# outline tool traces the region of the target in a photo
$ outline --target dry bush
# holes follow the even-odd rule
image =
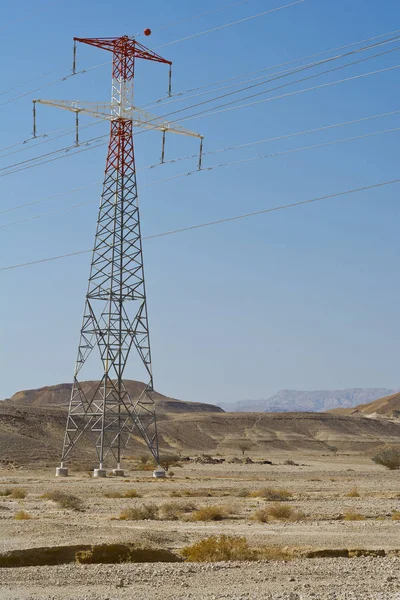
[[[394,512],[393,513],[391,519],[395,521],[400,521],[400,511],[396,511]]]
[[[181,552],[184,558],[190,562],[208,562],[231,561],[242,561],[257,560],[258,557],[256,551],[248,546],[247,540],[243,537],[238,537],[222,535],[220,536],[213,536],[202,540],[190,546],[183,548]]]
[[[280,502],[289,500],[293,494],[289,491],[285,489],[262,488],[264,489],[253,492],[249,495],[252,497],[257,497],[262,498],[267,501]]]
[[[119,498],[123,498],[124,496],[124,494],[118,491],[109,491],[111,492],[107,492],[103,495],[107,498],[115,498],[113,499]]]
[[[171,478],[176,474],[172,471],[168,471],[168,476]]]
[[[172,492],[171,490],[170,496],[173,497],[182,497],[182,492],[179,490],[173,490]]]
[[[156,520],[158,517],[158,511],[156,506],[152,504],[148,504],[140,507],[128,508],[123,510],[120,514],[119,520]]]
[[[129,490],[128,490],[124,493],[124,497],[127,498],[139,498],[140,496],[137,491],[136,489],[131,489]]]
[[[400,449],[392,448],[387,448],[382,450],[372,457],[373,462],[380,465],[384,466],[390,470],[396,470],[400,469]]]
[[[241,489],[236,491],[231,494],[237,497],[249,497],[250,494],[248,489]]]
[[[32,518],[30,514],[23,510],[16,512],[14,518],[17,520],[28,520]]]
[[[265,509],[267,515],[269,520],[283,520],[281,521],[297,520],[299,514],[295,512],[291,506],[287,505],[277,502],[270,506]]]
[[[169,502],[164,504],[159,507],[159,514],[161,519],[170,520],[177,520],[181,519],[186,515],[191,512],[196,508],[193,503],[177,502]]]
[[[150,460],[150,456],[148,455],[147,455],[144,454],[139,457],[139,461],[143,464],[149,463],[147,462]]]
[[[348,497],[360,497],[360,495],[357,489],[357,487],[353,487],[346,495]]]
[[[220,521],[227,517],[227,512],[225,508],[220,506],[205,506],[193,512],[192,517],[191,515],[191,520],[196,521]]]
[[[155,470],[154,469],[154,465],[150,464],[145,464],[139,463],[141,464],[136,465],[134,469],[136,471],[146,471],[146,472]]]
[[[8,488],[1,490],[0,491],[0,497],[4,497],[9,496],[12,494],[12,490]]]
[[[26,498],[27,493],[25,489],[21,488],[13,488],[11,491],[11,497],[14,499],[22,499]]]
[[[184,489],[186,490],[182,490],[182,495],[190,497],[213,497],[214,494],[213,494],[211,490],[196,490]]]
[[[356,521],[365,520],[366,517],[363,515],[354,511],[346,511],[343,516],[344,520],[349,521]]]
[[[79,498],[71,494],[67,494],[58,490],[54,490],[46,493],[41,496],[42,498],[56,502],[60,508],[78,510],[76,511],[82,510],[82,500]]]

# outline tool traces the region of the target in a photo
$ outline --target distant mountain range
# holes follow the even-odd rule
[[[220,403],[220,405],[225,411],[238,412],[321,412],[337,408],[351,408],[361,404],[365,404],[380,398],[394,394],[396,390],[381,388],[351,388],[340,390],[320,390],[314,391],[282,390],[268,399],[264,400],[251,400],[234,402]]]

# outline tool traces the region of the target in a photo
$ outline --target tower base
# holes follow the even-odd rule
[[[156,478],[164,478],[166,477],[166,473],[164,469],[160,466],[158,465],[156,469],[153,472],[153,477]]]
[[[67,477],[68,475],[68,468],[64,467],[57,467],[56,470],[56,477]]]
[[[96,478],[105,478],[107,475],[106,470],[101,468],[97,468],[99,469],[94,469],[93,473],[93,477]]]
[[[113,469],[112,472],[114,476],[123,477],[124,477],[124,470],[119,468],[115,468],[117,469]]]

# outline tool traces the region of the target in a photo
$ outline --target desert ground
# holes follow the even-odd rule
[[[276,452],[267,456],[252,455],[253,464],[231,463],[232,454],[221,464],[207,464],[185,461],[169,467],[169,476],[164,480],[154,479],[148,465],[141,465],[132,459],[125,462],[126,476],[122,478],[93,479],[85,470],[71,471],[68,478],[56,479],[50,467],[8,468],[0,471],[0,575],[0,599],[122,600],[134,597],[140,599],[276,599],[295,600],[378,599],[400,599],[400,471],[390,471],[373,463],[367,455],[332,453],[289,453]],[[201,562],[206,556],[195,557],[186,549],[201,540],[220,535],[233,536],[245,545],[235,557],[243,560]],[[136,563],[119,554],[121,547],[135,548]],[[93,546],[103,548],[102,559],[94,559]],[[65,497],[76,496],[69,509]],[[119,544],[117,555],[112,555],[112,545]],[[274,464],[260,464],[266,457]]]

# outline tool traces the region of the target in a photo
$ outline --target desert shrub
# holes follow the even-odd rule
[[[28,520],[32,518],[30,514],[23,510],[16,512],[14,518],[17,520]]]
[[[288,459],[284,461],[284,465],[291,466],[300,466],[297,463],[290,459]]]
[[[256,511],[255,512],[252,517],[255,520],[262,523],[267,523],[270,519],[269,511],[268,508],[264,508]]]
[[[291,520],[295,514],[293,509],[291,506],[283,504],[277,502],[266,509],[268,515],[271,519],[276,520]]]
[[[160,457],[160,464],[167,472],[170,466],[181,466],[179,462],[181,457],[177,454],[165,454]]]
[[[360,497],[360,495],[357,489],[357,487],[353,487],[346,495],[348,497]]]
[[[55,491],[48,492],[42,495],[42,498],[56,502],[60,508],[78,510],[82,510],[82,503],[81,499],[71,494],[67,494],[63,492],[58,490],[53,490]]]
[[[22,499],[26,498],[27,493],[25,489],[21,488],[13,488],[11,491],[11,497],[14,499]]]
[[[143,464],[146,464],[150,459],[151,458],[147,455],[144,454],[139,457],[139,461]]]
[[[400,449],[392,448],[388,448],[382,450],[372,457],[373,462],[380,465],[384,466],[390,470],[396,470],[400,469]]]
[[[220,521],[227,517],[227,512],[224,508],[220,506],[205,506],[193,512],[192,517],[191,517],[193,521]]]
[[[174,477],[175,473],[172,471],[168,471],[168,474],[170,478]]]
[[[124,494],[118,491],[109,491],[111,492],[107,492],[103,495],[107,498],[123,498],[124,496]]]
[[[182,492],[179,490],[173,490],[172,492],[171,490],[170,496],[173,497],[182,497]]]
[[[0,491],[0,497],[4,497],[9,496],[12,494],[12,490],[8,488],[1,490]]]
[[[122,520],[156,520],[158,516],[158,511],[156,506],[152,504],[148,504],[140,507],[136,507],[124,509],[121,513],[119,519]]]
[[[365,520],[365,516],[361,514],[354,511],[346,511],[343,516],[344,520],[349,521],[356,521]]]
[[[136,498],[140,497],[136,489],[132,489],[128,490],[124,493],[124,497],[127,498]]]
[[[192,512],[196,508],[194,504],[189,502],[169,502],[160,506],[159,509],[160,518],[168,520],[178,520],[182,518],[186,514]]]
[[[394,512],[393,513],[391,519],[395,521],[400,521],[400,511],[396,511]]]
[[[199,541],[190,546],[183,548],[181,552],[184,558],[191,562],[208,562],[231,561],[242,561],[257,560],[257,553],[249,547],[247,540],[243,537],[238,537],[222,535],[220,536],[213,536]]]
[[[262,498],[267,501],[273,501],[277,502],[285,501],[289,500],[292,496],[291,492],[285,489],[281,489],[263,488],[263,489],[250,493],[251,497],[257,497]]]
[[[182,495],[190,497],[212,497],[213,495],[212,491],[210,490],[195,490],[185,489],[183,490],[182,491]]]
[[[240,489],[233,493],[236,497],[248,497],[249,495],[249,490],[247,489]]]

